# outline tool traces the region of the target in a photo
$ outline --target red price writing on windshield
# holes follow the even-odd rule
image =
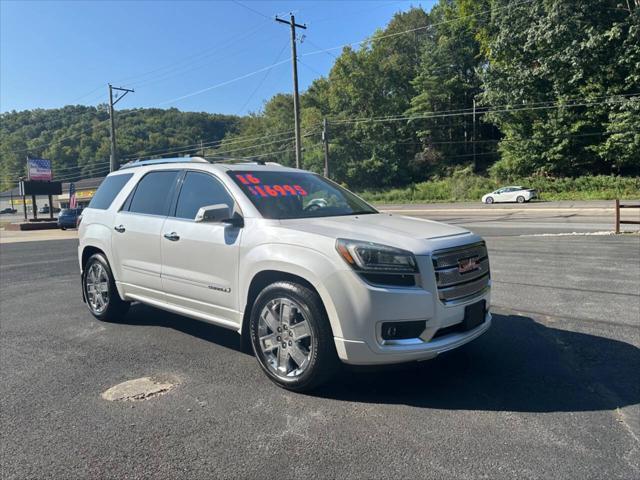
[[[255,185],[247,186],[248,190],[255,196],[266,197],[275,197],[293,195],[307,196],[307,192],[300,185],[284,185]]]
[[[253,174],[238,174],[235,176],[239,179],[242,184],[246,185],[259,184],[261,183],[260,179],[256,178]]]
[[[295,195],[306,196],[307,194],[306,190],[299,185],[281,184],[283,185],[263,185],[260,179],[250,173],[247,174],[236,174],[236,178],[255,196],[262,197],[297,196]]]

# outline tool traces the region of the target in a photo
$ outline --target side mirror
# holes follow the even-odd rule
[[[201,207],[198,211],[195,218],[195,222],[218,223],[227,223],[232,225],[241,227],[243,224],[242,217],[238,213],[234,214],[234,208],[230,207],[225,204],[217,204]]]

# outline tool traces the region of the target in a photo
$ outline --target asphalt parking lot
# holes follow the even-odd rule
[[[541,212],[501,209],[476,211],[472,208],[407,206],[388,208],[468,226],[486,237],[491,257],[494,324],[487,334],[464,347],[427,362],[385,369],[344,371],[335,383],[311,395],[294,394],[271,385],[251,356],[241,352],[235,332],[135,304],[121,324],[99,323],[89,314],[81,299],[74,239],[10,243],[0,246],[0,401],[2,478],[309,478],[640,478],[640,235],[583,235],[611,229],[611,216],[595,209],[575,214],[559,207]],[[145,376],[168,379],[178,385],[167,394],[136,402],[107,402],[100,394],[117,383]]]

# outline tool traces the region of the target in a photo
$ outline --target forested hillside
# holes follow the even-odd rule
[[[568,1],[544,0],[513,1],[501,0],[442,0],[428,13],[419,8],[395,15],[386,28],[375,33],[370,41],[356,49],[346,47],[336,61],[328,77],[316,80],[302,97],[302,119],[305,136],[304,166],[321,172],[320,124],[323,117],[329,118],[332,177],[359,189],[407,184],[439,176],[449,176],[454,169],[470,166],[478,173],[491,173],[503,179],[530,176],[557,177],[591,175],[640,175],[640,10],[637,3],[606,0]],[[291,95],[278,95],[267,102],[263,112],[242,120],[238,136],[292,131],[293,127]],[[290,149],[269,158],[292,164],[291,139],[248,150],[255,154]],[[473,110],[474,99],[476,103],[475,130]]]
[[[336,56],[329,76],[318,78],[302,95],[303,167],[322,172],[323,158],[321,131],[323,117],[329,121],[331,177],[359,189],[401,186],[430,179],[446,177],[463,168],[503,180],[526,177],[574,177],[586,175],[640,176],[640,1],[598,0],[440,0],[429,13],[418,7],[395,15],[385,28],[373,33],[370,40],[360,45],[318,54]],[[243,118],[166,110],[119,111],[118,142],[121,157],[196,153],[198,141],[204,140],[207,154],[223,156],[259,155],[264,159],[294,165],[292,95],[282,93],[268,100],[261,111]],[[2,114],[0,175],[5,186],[12,182],[23,167],[26,153],[52,159],[60,176],[89,175],[105,164],[109,152],[107,110],[78,106],[55,110]]]
[[[69,106],[57,109],[2,113],[0,129],[0,170],[2,190],[15,184],[16,178],[25,174],[25,156],[46,158],[52,160],[55,179],[70,180],[103,175],[108,172],[110,148],[108,111],[105,105],[97,107],[79,106]],[[117,142],[121,163],[142,156],[176,150],[175,156],[197,152],[201,140],[220,140],[238,121],[238,117],[204,113],[181,112],[175,109],[140,109],[136,110],[122,110],[117,113]],[[193,148],[186,151],[185,144]]]

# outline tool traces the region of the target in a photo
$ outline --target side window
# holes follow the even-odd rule
[[[133,175],[131,172],[127,174],[121,174],[108,176],[100,185],[93,197],[88,207],[88,208],[101,209],[105,210],[109,208],[114,199]]]
[[[204,206],[219,204],[225,204],[232,207],[235,203],[220,181],[205,173],[193,172],[186,172],[176,207],[176,218],[194,219],[199,209]]]
[[[127,200],[128,212],[136,213],[165,216],[169,214],[169,210],[179,171],[155,171],[147,174],[140,180],[135,190],[131,199]]]

